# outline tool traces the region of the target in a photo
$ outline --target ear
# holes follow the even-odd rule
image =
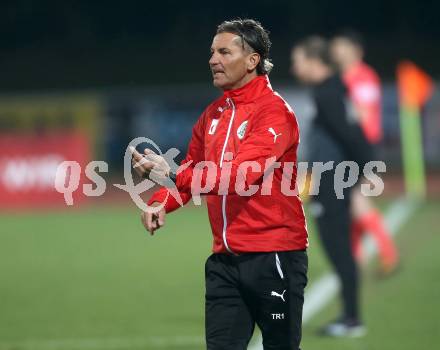
[[[248,71],[253,71],[258,65],[261,59],[260,55],[259,54],[254,52],[254,53],[249,54],[247,62],[247,67]]]

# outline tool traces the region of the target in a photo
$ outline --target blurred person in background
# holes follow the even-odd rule
[[[350,235],[350,188],[345,188],[344,199],[338,199],[335,192],[335,166],[342,161],[356,161],[361,170],[365,163],[371,160],[372,152],[358,124],[350,121],[346,103],[347,93],[345,86],[335,71],[331,62],[327,41],[321,37],[313,36],[305,39],[294,46],[291,52],[291,71],[300,81],[312,87],[312,95],[316,112],[306,141],[308,158],[309,162],[334,162],[333,170],[323,172],[320,179],[312,172],[311,187],[319,186],[319,193],[311,197],[310,209],[317,222],[319,234],[325,251],[341,282],[343,310],[338,318],[321,329],[320,334],[330,336],[346,336],[353,337],[365,335],[366,330],[361,320],[359,308],[359,278],[356,264],[352,253]]]
[[[331,56],[341,72],[343,81],[348,90],[349,97],[354,107],[353,116],[357,118],[366,138],[371,145],[376,145],[382,140],[381,109],[381,93],[380,80],[375,70],[363,61],[364,53],[362,37],[354,31],[346,31],[339,34],[331,40],[330,48]],[[370,234],[377,244],[381,265],[381,274],[386,275],[394,271],[398,264],[398,252],[389,232],[385,226],[383,218],[380,212],[368,197],[362,195],[359,186],[352,191],[351,213],[353,221],[351,229],[352,241],[352,247],[355,257],[359,262],[363,262],[362,243],[363,234]]]
[[[221,169],[226,165],[231,170],[226,191],[220,185],[222,171],[216,171],[215,176],[207,175],[203,180],[212,185],[206,193],[209,217],[214,238],[213,253],[208,259],[205,266],[206,288],[206,341],[208,350],[245,350],[250,340],[256,323],[261,328],[264,350],[298,350],[300,345],[304,289],[307,282],[307,231],[302,204],[298,196],[285,196],[281,189],[284,161],[296,164],[299,133],[296,118],[289,106],[271,87],[268,77],[272,65],[269,59],[270,40],[267,32],[258,22],[248,19],[223,22],[218,28],[212,43],[209,63],[215,86],[223,91],[223,95],[207,107],[194,127],[186,158],[181,165],[190,165],[174,176],[163,158],[146,149],[144,157],[134,151],[134,168],[142,177],[156,174],[158,183],[172,179],[186,204],[193,193],[192,180],[197,172],[196,166],[207,160]],[[150,206],[166,206],[155,213],[149,211],[142,213],[142,221],[146,229],[152,234],[164,225],[165,215],[181,206],[164,186],[152,196],[149,202]],[[259,190],[251,195],[239,194],[236,184],[244,180],[244,188],[248,189],[262,184],[266,164],[270,158],[280,162],[282,167],[274,169],[271,195],[265,195]],[[252,171],[244,172],[240,165],[252,162]],[[296,167],[290,183],[296,184]]]

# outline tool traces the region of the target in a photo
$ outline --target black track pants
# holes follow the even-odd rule
[[[255,322],[262,331],[264,350],[298,350],[300,345],[304,289],[307,283],[307,277],[308,259],[305,251],[285,251],[287,252],[253,253],[244,254],[237,256],[222,254],[213,254],[207,260],[205,269],[206,279],[206,341],[208,350],[242,350],[246,349],[254,330]]]
[[[319,194],[312,199],[311,208],[317,222],[319,234],[325,251],[339,278],[341,283],[341,295],[343,307],[343,313],[341,316],[353,319],[359,319],[359,299],[358,295],[359,285],[357,266],[352,253],[350,229],[351,224],[350,211],[350,189],[346,189],[344,195],[344,199],[337,199],[334,188],[334,172],[327,172],[322,174],[320,183]]]

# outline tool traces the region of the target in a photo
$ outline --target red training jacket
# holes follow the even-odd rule
[[[272,89],[267,75],[257,77],[239,89],[226,91],[222,96],[207,107],[195,125],[186,157],[181,165],[192,161],[190,166],[177,174],[176,184],[184,204],[190,200],[192,183],[200,183],[208,188],[207,201],[210,222],[214,238],[212,250],[216,253],[233,253],[302,250],[308,246],[307,229],[302,203],[298,195],[284,195],[280,187],[283,181],[283,188],[293,191],[295,187],[297,170],[296,166],[299,135],[297,120],[289,105]],[[206,168],[198,172],[193,170],[200,161],[210,161],[217,165],[217,170],[210,173]],[[273,178],[263,177],[266,163],[271,164],[271,160],[281,162],[281,166],[272,171]],[[148,203],[163,202],[167,196],[168,190],[162,187],[151,198]],[[180,205],[169,195],[165,207],[167,213],[177,209]],[[255,190],[258,185],[258,192],[249,196],[242,196],[236,193],[242,190]],[[223,174],[231,172],[229,183],[221,182]],[[262,195],[268,193],[272,183],[270,195]],[[249,165],[248,161],[254,161],[253,165]],[[290,162],[290,167],[283,163]]]
[[[344,73],[343,78],[344,82],[347,86],[350,97],[361,116],[360,124],[367,139],[371,144],[376,144],[380,142],[383,135],[381,121],[381,89],[379,76],[377,74],[372,68],[363,62],[359,62]]]

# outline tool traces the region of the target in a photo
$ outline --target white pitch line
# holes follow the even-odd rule
[[[339,291],[339,281],[337,277],[334,273],[326,273],[310,286],[305,294],[305,300],[303,310],[303,325],[308,322],[318,313],[332,301]],[[394,201],[387,210],[384,216],[385,223],[389,231],[393,236],[397,234],[402,226],[403,226],[420,203],[416,200],[405,198]],[[364,241],[367,259],[371,259],[377,252],[376,247],[369,234]],[[248,350],[263,350],[261,334],[248,348]]]

